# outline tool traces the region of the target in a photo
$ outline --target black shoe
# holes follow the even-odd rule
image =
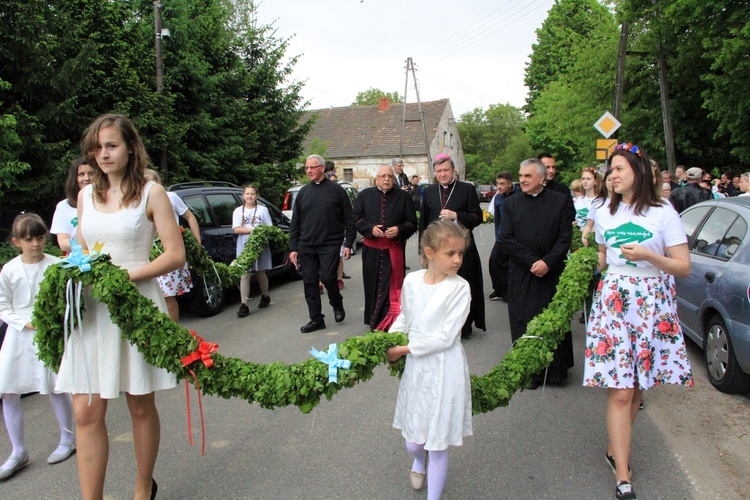
[[[405,271],[409,271],[410,269],[410,267],[409,266],[405,266]]]
[[[156,496],[158,488],[158,486],[155,480],[155,479],[152,478],[152,488],[150,498],[150,500],[154,500]]]
[[[579,318],[579,323],[581,324],[585,324],[585,316],[582,312]]]
[[[489,296],[489,300],[495,301],[497,300],[501,300],[502,298],[498,292],[493,291]]]
[[[334,318],[336,323],[341,323],[345,318],[346,314],[344,309],[342,305],[340,308],[334,308]]]
[[[258,308],[260,309],[265,308],[269,306],[271,302],[271,300],[270,296],[266,295],[262,295],[261,299],[259,302]]]
[[[237,317],[242,318],[248,316],[250,313],[248,306],[243,303],[240,307],[237,313]]]
[[[304,326],[300,328],[300,333],[308,333],[327,328],[323,319],[318,320],[312,320]]]
[[[342,279],[351,279],[351,276],[347,275],[346,273],[342,273]]]
[[[634,491],[630,482],[626,481],[619,481],[615,490],[617,500],[637,500],[637,497]]]
[[[462,328],[461,334],[461,338],[464,339],[469,339],[471,336],[473,332],[472,327],[469,325],[464,325]]]

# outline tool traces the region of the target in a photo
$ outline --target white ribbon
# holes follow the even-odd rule
[[[64,319],[64,351],[68,351],[69,335],[74,335],[76,331],[76,319],[78,324],[78,335],[84,354],[86,353],[84,337],[82,325],[81,308],[82,283],[77,281],[74,285],[73,279],[68,279],[66,286],[66,303]],[[87,359],[85,354],[83,359],[86,379],[89,397],[88,404],[90,406],[92,402],[91,379]],[[73,378],[73,384],[75,387],[76,375],[76,370],[75,349],[71,348],[70,353]],[[75,315],[70,312],[73,306]]]

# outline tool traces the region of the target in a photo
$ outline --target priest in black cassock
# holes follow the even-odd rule
[[[468,338],[472,332],[472,323],[479,329],[486,330],[483,280],[481,262],[473,237],[472,230],[484,221],[476,190],[471,184],[459,181],[455,177],[455,166],[449,155],[441,153],[435,156],[433,161],[434,171],[437,182],[425,188],[422,199],[420,222],[420,234],[432,222],[439,218],[460,223],[470,231],[470,243],[467,247],[458,274],[469,282],[472,297],[469,315],[462,329],[462,338]]]
[[[511,336],[514,342],[526,333],[527,324],[549,304],[555,292],[571,242],[575,211],[571,198],[544,186],[547,169],[540,160],[531,158],[521,163],[519,177],[522,192],[513,195],[504,201],[504,213],[502,221],[502,239],[510,259],[508,274],[508,308]],[[554,353],[554,359],[547,372],[549,383],[564,384],[568,370],[574,364],[571,334],[569,330]],[[535,389],[543,382],[544,372],[533,376],[529,389]]]
[[[545,188],[555,191],[570,197],[571,196],[571,192],[568,186],[555,180],[556,170],[556,160],[550,153],[543,153],[538,156],[538,158],[546,168],[546,179],[544,184]]]
[[[362,251],[362,268],[365,299],[364,322],[372,329],[387,331],[400,312],[400,297],[405,271],[405,242],[417,229],[417,218],[409,192],[394,188],[395,180],[394,168],[383,164],[379,169],[375,182],[376,186],[364,189],[356,199],[353,210],[356,230],[364,236],[364,247]]]

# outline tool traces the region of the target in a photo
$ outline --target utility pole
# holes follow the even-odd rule
[[[621,34],[618,52],[618,57],[616,81],[615,93],[613,111],[613,116],[619,121],[621,121],[621,112],[624,89],[625,62],[626,58],[628,38],[628,23],[623,21],[621,29]]]
[[[408,86],[408,82],[409,72],[411,71],[414,82],[414,86],[416,94],[419,114],[422,128],[425,150],[428,162],[428,166],[431,178],[434,178],[434,174],[432,168],[432,162],[426,128],[423,110],[419,93],[419,89],[412,58],[408,56],[406,63],[406,78],[402,119],[402,127],[400,151],[400,156],[403,156],[404,140],[406,117],[406,93]]]
[[[671,122],[671,113],[669,99],[666,64],[663,47],[661,40],[659,38],[658,45],[658,59],[659,83],[663,122],[665,141],[665,146],[667,165],[670,172],[674,173],[676,166],[676,157],[673,132]]]
[[[412,58],[408,58],[406,62],[405,88],[403,97],[402,116],[401,139],[400,143],[399,156],[401,158],[403,157],[404,139],[405,133],[406,111],[407,96],[409,75],[409,62]]]
[[[162,28],[161,15],[160,11],[162,7],[161,0],[153,0],[154,17],[155,27],[155,48],[156,70],[157,92],[160,96],[163,92],[163,66],[162,43]],[[167,155],[166,147],[162,147],[160,162],[160,168],[164,175],[164,184],[168,186],[169,178]]]
[[[160,10],[162,5],[160,0],[153,0],[154,17],[155,25],[155,44],[156,66],[157,93],[161,94],[163,90],[163,67],[162,44],[161,42],[162,38],[162,27]]]

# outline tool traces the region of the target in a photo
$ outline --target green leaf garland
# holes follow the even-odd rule
[[[407,345],[407,337],[401,333],[370,332],[361,337],[352,337],[339,344],[339,355],[351,362],[351,369],[338,371],[338,384],[328,384],[328,365],[311,358],[300,363],[288,365],[283,363],[258,364],[215,353],[211,355],[214,365],[210,369],[198,361],[184,368],[180,360],[197,349],[199,342],[191,333],[154,307],[151,300],[141,295],[124,270],[112,264],[108,255],[94,262],[91,272],[83,273],[76,268],[64,269],[60,266],[49,266],[35,303],[34,318],[39,356],[47,365],[57,371],[63,354],[63,318],[65,307],[64,290],[69,279],[88,285],[92,298],[107,305],[113,322],[122,330],[123,336],[143,354],[147,362],[175,374],[179,380],[192,377],[188,369],[192,370],[204,394],[228,398],[237,397],[269,409],[296,404],[304,414],[310,412],[323,396],[329,399],[342,388],[353,386],[372,377],[375,367],[386,362],[386,350],[394,345]],[[527,384],[531,376],[548,366],[552,359],[552,352],[570,327],[570,319],[587,296],[597,257],[594,247],[580,249],[570,255],[551,304],[527,326],[527,338],[520,339],[499,365],[483,376],[471,375],[473,414],[483,413],[508,404],[513,394]],[[236,282],[244,271],[250,267],[268,241],[275,239],[278,244],[285,235],[265,226],[255,230],[238,260],[229,266],[211,262],[188,231],[184,232],[186,247],[192,267],[201,274],[217,272],[226,283]],[[389,365],[392,376],[403,373],[404,357]]]

